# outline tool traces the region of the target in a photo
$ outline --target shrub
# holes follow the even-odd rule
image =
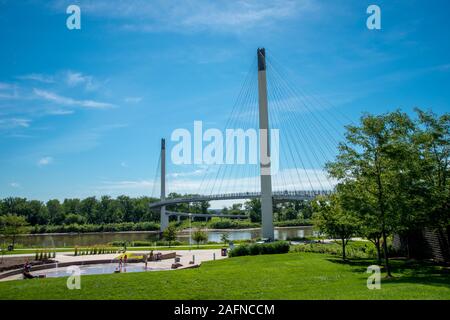
[[[244,256],[250,255],[250,251],[249,247],[251,247],[248,245],[240,245],[236,247],[229,252],[229,256],[231,257]]]
[[[280,227],[297,226],[311,226],[312,224],[310,219],[296,219],[294,220],[278,221],[274,222],[274,226]]]
[[[246,221],[233,220],[229,219],[230,220],[225,220],[213,221],[208,224],[208,227],[214,229],[233,229],[248,228],[252,228],[259,227],[259,224]]]
[[[238,246],[229,252],[230,257],[233,257],[249,255],[277,254],[287,253],[290,249],[289,243],[282,241],[278,241],[276,242],[260,244],[249,244],[251,245],[246,244]]]
[[[295,252],[303,252],[322,253],[334,255],[342,255],[342,248],[340,244],[334,243],[312,243],[308,244],[304,244],[295,246],[293,250]],[[373,244],[369,242],[349,242],[346,249],[348,259],[349,258],[376,258],[376,250]]]
[[[137,247],[152,246],[153,244],[152,242],[148,241],[133,241],[131,244],[132,247]]]
[[[288,242],[282,241],[278,241],[276,242],[264,244],[259,244],[262,248],[262,254],[275,254],[288,253],[290,249],[290,246]]]

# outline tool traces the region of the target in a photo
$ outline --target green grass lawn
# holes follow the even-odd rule
[[[402,261],[393,261],[395,279],[388,280],[382,279],[381,290],[368,290],[366,286],[367,266],[374,263],[369,260],[355,260],[344,264],[339,258],[330,255],[311,253],[288,253],[290,254],[241,257],[203,263],[200,268],[174,271],[81,276],[81,290],[68,290],[66,286],[66,278],[55,278],[13,281],[0,283],[0,299],[402,299],[450,299],[450,276],[448,268],[424,264],[409,265]]]

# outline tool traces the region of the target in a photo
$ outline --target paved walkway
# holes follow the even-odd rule
[[[198,265],[205,261],[217,260],[227,258],[222,256],[221,255],[221,249],[209,249],[207,250],[179,250],[181,251],[171,250],[153,251],[154,254],[160,252],[164,254],[175,252],[180,259],[180,262],[183,266],[179,269],[192,266],[193,265],[188,263],[194,259],[195,264]],[[111,260],[112,263],[118,263],[115,259],[119,254],[103,254],[97,255],[75,256],[74,257],[73,252],[65,252],[61,253],[56,253],[56,258],[54,259],[60,263],[66,263],[82,261],[86,261],[86,262],[99,260]],[[155,261],[148,261],[148,270],[172,270],[171,267],[174,262],[174,259],[165,259],[167,260]],[[0,280],[1,281],[5,281],[23,279],[22,275],[15,275]],[[127,253],[137,255],[146,253],[147,255],[150,251],[132,251]],[[144,262],[133,263],[133,265],[144,267]],[[45,272],[44,270],[34,272],[38,274]],[[31,270],[32,274],[33,270]]]

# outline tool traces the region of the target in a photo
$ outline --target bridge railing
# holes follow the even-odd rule
[[[180,198],[165,199],[164,201],[161,201],[150,204],[150,207],[159,207],[163,205],[167,205],[179,203],[197,202],[204,201],[236,199],[240,199],[253,198],[260,197],[261,193],[259,192],[243,192],[239,193],[226,193],[214,195],[198,195]],[[316,190],[290,191],[286,190],[284,191],[277,191],[273,192],[273,197],[280,199],[283,199],[283,197],[292,198],[298,197],[299,198],[313,198],[320,195],[327,195],[332,193],[332,190]]]

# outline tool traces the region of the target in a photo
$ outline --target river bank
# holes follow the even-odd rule
[[[31,248],[41,247],[48,248],[84,247],[88,246],[105,245],[114,242],[136,242],[140,241],[147,242],[155,242],[159,240],[159,231],[123,231],[119,232],[105,232],[83,233],[68,233],[34,234],[17,236],[16,241],[18,248],[22,247]],[[243,240],[254,240],[261,237],[261,232],[260,228],[233,229],[211,229],[205,228],[208,238],[207,242],[215,242],[220,243],[222,234],[226,233],[230,241]],[[275,227],[275,239],[284,240],[288,238],[294,238],[309,237],[313,235],[312,226],[300,226],[298,227]],[[184,229],[177,234],[177,240],[189,244],[190,234],[190,229]],[[4,245],[7,243],[7,239],[3,238]]]

